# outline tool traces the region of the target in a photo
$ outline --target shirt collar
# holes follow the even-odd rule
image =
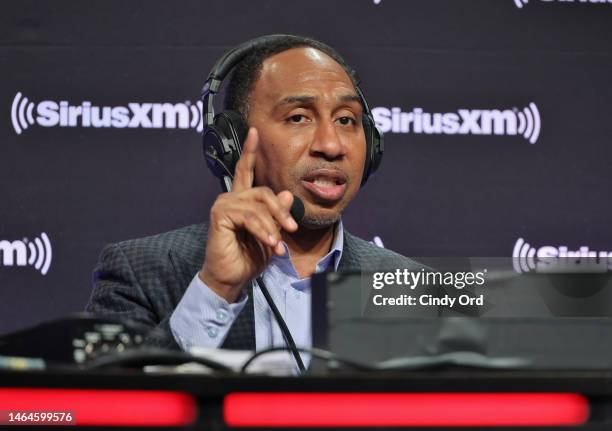
[[[321,270],[327,269],[330,265],[330,259],[333,259],[333,270],[337,271],[342,256],[343,250],[344,236],[344,232],[342,220],[339,220],[335,230],[334,237],[331,248],[329,253],[325,256],[318,262],[317,267],[321,266]]]
[[[318,261],[316,267],[316,272],[322,272],[332,267],[333,264],[333,271],[337,271],[343,252],[344,236],[344,232],[342,220],[340,219],[337,224],[334,231],[334,236],[331,247],[329,252]],[[272,259],[284,272],[288,272],[288,268],[292,268],[294,273],[295,271],[291,262],[289,251],[287,244],[283,242],[283,246],[285,250],[285,254],[281,256],[273,255]]]

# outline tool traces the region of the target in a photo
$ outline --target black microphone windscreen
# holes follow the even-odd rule
[[[304,216],[305,212],[304,204],[300,198],[294,195],[294,198],[292,206],[290,210],[291,215],[298,224],[301,222]]]

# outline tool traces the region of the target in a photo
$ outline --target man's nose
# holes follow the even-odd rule
[[[334,160],[340,158],[345,155],[346,151],[345,147],[339,135],[335,123],[331,120],[326,121],[320,121],[317,125],[314,138],[311,147],[311,153],[313,156],[322,157],[329,160]]]

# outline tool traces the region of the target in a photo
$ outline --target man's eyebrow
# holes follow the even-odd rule
[[[307,95],[297,95],[295,96],[288,96],[282,99],[278,102],[276,104],[277,107],[285,105],[303,104],[305,105],[312,104],[316,101],[316,97]],[[338,99],[341,103],[362,102],[359,96],[355,94],[347,94],[339,97]]]
[[[289,96],[282,99],[275,105],[278,106],[287,105],[300,104],[311,104],[317,99],[313,96],[301,95],[297,95],[295,96]]]
[[[361,103],[361,100],[359,96],[355,94],[350,94],[352,95],[344,95],[339,98],[339,100],[343,103],[356,102]]]

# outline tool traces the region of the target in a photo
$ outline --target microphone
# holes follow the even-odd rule
[[[302,201],[299,197],[294,195],[294,199],[290,211],[291,216],[292,216],[298,225],[299,225],[303,218],[305,213],[305,209],[304,205]]]

